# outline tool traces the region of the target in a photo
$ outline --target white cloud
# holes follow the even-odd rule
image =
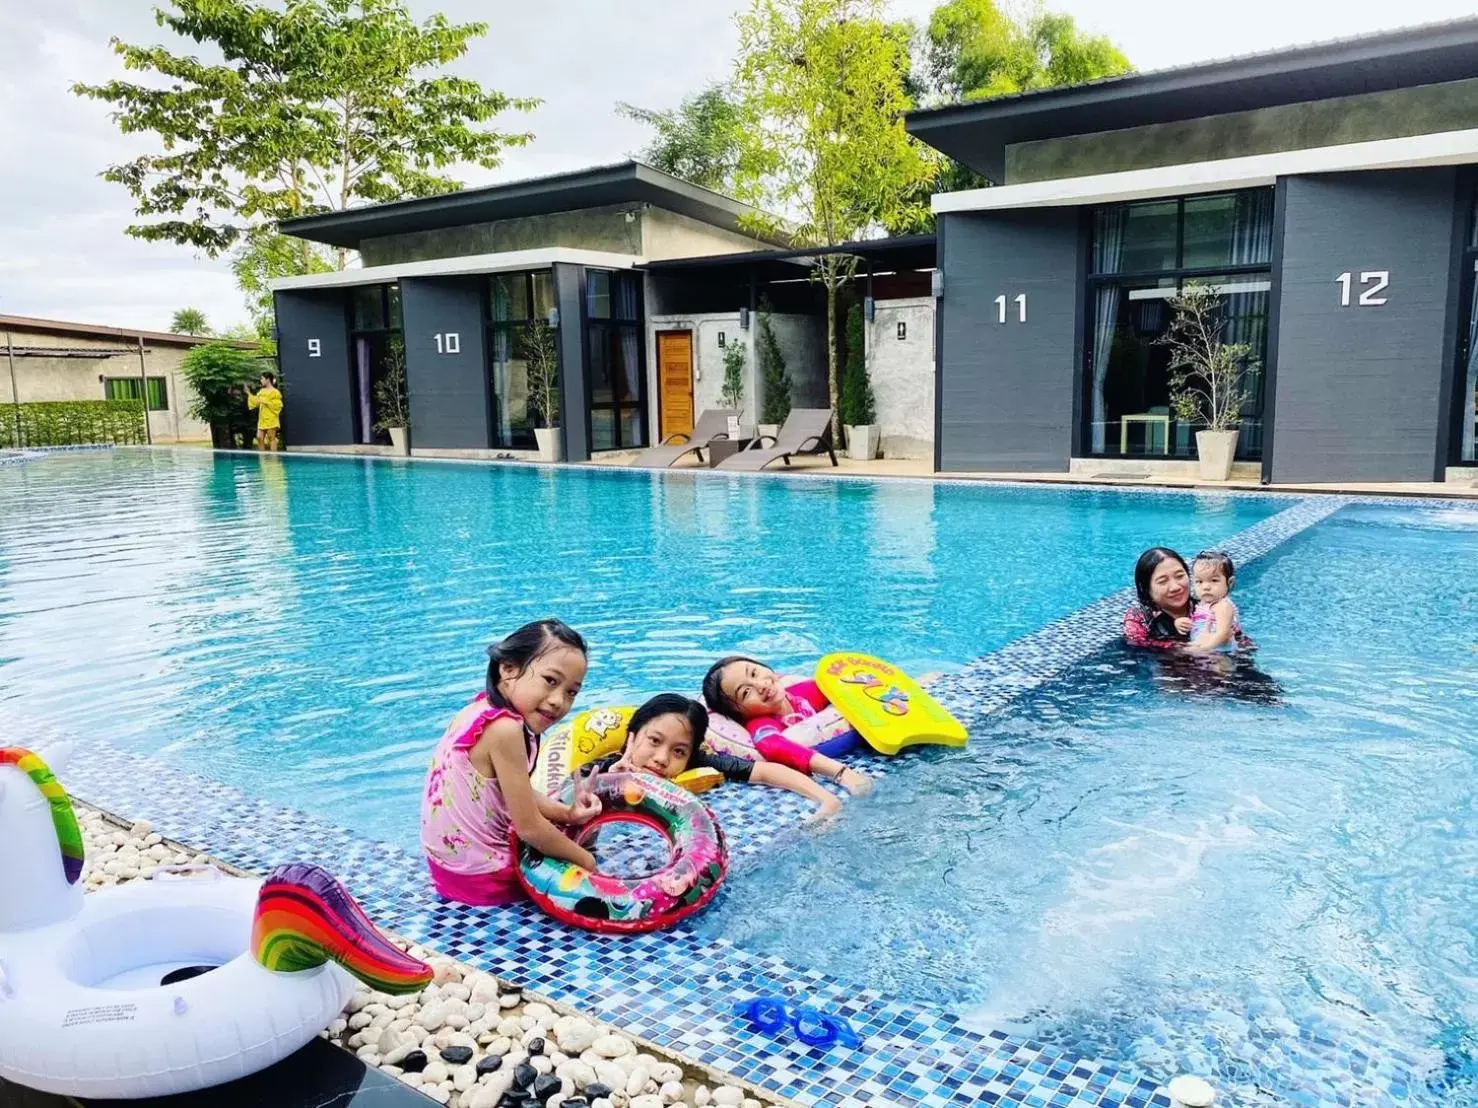
[[[186,249],[134,240],[123,234],[133,210],[125,190],[98,178],[103,168],[142,152],[142,136],[121,136],[107,117],[107,106],[71,95],[73,80],[100,81],[122,72],[107,43],[112,34],[129,41],[165,41],[144,0],[53,0],[45,5],[0,0],[0,41],[6,42],[7,62],[0,76],[0,148],[6,152],[6,172],[0,175],[0,311],[128,326],[165,327],[175,308],[199,306],[218,327],[246,317],[225,262],[205,259]],[[725,76],[737,41],[734,0],[630,0],[613,6],[586,0],[548,0],[529,6],[473,0],[410,0],[418,16],[441,10],[454,20],[487,20],[492,28],[456,69],[510,95],[541,97],[546,103],[532,115],[510,115],[508,129],[536,131],[535,143],[510,152],[499,171],[468,173],[470,183],[554,172],[618,160],[645,143],[645,129],[614,114],[618,99],[655,107],[669,106],[705,83]],[[1398,6],[1366,0],[1239,0],[1233,8],[1167,12],[1162,0],[1049,0],[1049,7],[1071,13],[1087,28],[1109,34],[1140,68],[1154,68],[1472,14],[1466,0],[1406,0]],[[923,22],[934,5],[930,0],[893,0],[893,13]]]

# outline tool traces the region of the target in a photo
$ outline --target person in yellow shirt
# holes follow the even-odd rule
[[[259,391],[253,393],[248,386],[246,391],[248,408],[258,412],[258,425],[256,444],[259,450],[280,451],[279,433],[280,418],[283,407],[283,396],[277,388],[275,375],[269,371],[261,374]]]

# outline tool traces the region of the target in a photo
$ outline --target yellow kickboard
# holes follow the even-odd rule
[[[537,791],[552,795],[579,767],[623,751],[629,724],[637,709],[635,705],[591,709],[577,715],[572,723],[559,726],[545,736],[531,777]],[[723,783],[722,774],[708,767],[685,770],[672,780],[692,793],[703,793]]]
[[[882,660],[859,653],[844,652],[827,655],[818,662],[814,677],[819,689],[877,752],[892,756],[907,746],[929,744],[958,747],[965,745],[968,736],[962,725],[905,673]]]

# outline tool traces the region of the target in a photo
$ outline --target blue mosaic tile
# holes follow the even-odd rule
[[[119,814],[150,818],[158,832],[255,872],[289,860],[317,861],[336,872],[375,920],[404,935],[804,1105],[1004,1105],[1019,1108],[1079,1108],[1090,1105],[1168,1108],[1169,1099],[1154,1081],[1120,1065],[1069,1058],[1030,1040],[963,1027],[952,1014],[900,1003],[774,956],[755,955],[724,940],[700,940],[685,927],[658,935],[610,937],[563,928],[529,905],[484,910],[443,902],[429,889],[421,859],[390,844],[368,841],[308,814],[284,809],[143,755],[92,742],[61,776],[75,794]],[[1106,597],[937,681],[934,693],[967,720],[1005,710],[1022,694],[1060,677],[1118,639],[1127,591]],[[811,807],[798,797],[722,788],[706,796],[723,826],[731,848],[731,873],[798,833]],[[860,1052],[827,1052],[753,1033],[731,1014],[733,1000],[758,993],[797,997],[850,1020],[864,1041]],[[1336,1041],[1309,1032],[1290,1046],[1292,1063],[1328,1073],[1332,1055],[1346,1068],[1358,1103],[1386,1103],[1413,1084],[1417,1061],[1343,1036]],[[1255,560],[1346,505],[1369,500],[1331,496],[1290,500],[1288,508],[1222,543],[1240,564]],[[27,729],[0,704],[0,738],[35,745],[63,736]],[[616,843],[612,857],[638,866],[643,849]],[[874,775],[886,775],[895,763],[873,756],[856,762]]]

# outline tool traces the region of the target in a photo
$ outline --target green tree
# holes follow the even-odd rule
[[[218,63],[156,45],[112,44],[127,69],[148,75],[144,84],[120,80],[72,86],[74,93],[107,103],[122,133],[151,135],[161,150],[106,169],[103,176],[128,188],[139,219],[127,232],[144,240],[182,243],[216,256],[247,241],[249,251],[266,248],[249,238],[285,218],[456,189],[460,181],[442,171],[461,162],[495,168],[506,148],[529,142],[530,134],[495,130],[489,122],[506,110],[530,111],[538,101],[509,97],[444,69],[467,52],[467,42],[488,32],[486,23],[452,24],[440,13],[417,24],[402,0],[290,0],[283,6],[244,0],[172,0],[154,12],[159,25],[221,57]],[[312,244],[296,242],[295,273],[311,272],[315,265]],[[337,266],[347,264],[347,250],[338,251]]]
[[[841,419],[845,426],[861,426],[875,423],[875,400],[866,363],[865,325],[861,305],[853,303],[848,312],[846,330],[846,359],[840,404]]]
[[[182,369],[195,397],[190,406],[190,416],[210,425],[213,445],[219,448],[233,448],[241,444],[238,439],[244,430],[249,437],[251,424],[246,415],[245,386],[256,382],[263,369],[271,366],[229,341],[220,340],[198,346],[187,353],[182,361]]]
[[[1079,29],[1071,16],[1037,9],[1022,18],[1014,18],[994,0],[947,0],[934,10],[927,26],[925,51],[929,81],[934,95],[944,101],[982,99],[1118,75],[1132,70],[1131,64],[1106,36],[1089,34]]]
[[[248,230],[231,254],[231,267],[239,288],[246,298],[247,308],[259,336],[270,335],[274,317],[273,295],[269,284],[278,278],[333,271],[335,265],[331,251],[321,246],[280,234],[272,224]]]
[[[527,377],[529,404],[539,427],[552,428],[559,426],[559,409],[560,389],[558,376],[559,364],[556,330],[541,319],[529,321],[525,334],[524,353],[527,365]]]
[[[640,108],[625,102],[617,102],[618,114],[645,124],[655,131],[654,141],[636,155],[638,159],[660,170],[699,186],[723,193],[731,191],[740,156],[741,108],[724,85],[715,84],[683,100],[678,108],[664,111]]]
[[[211,335],[212,331],[203,312],[193,307],[186,307],[175,312],[170,325],[170,332],[195,336],[204,336]]]
[[[761,300],[758,313],[756,351],[757,361],[762,377],[762,416],[760,422],[777,425],[783,424],[791,411],[791,382],[784,357],[773,329],[772,308],[766,297]]]
[[[750,11],[739,18],[740,44],[735,83],[744,111],[740,165],[736,180],[739,197],[793,218],[786,228],[800,245],[833,247],[907,220],[920,206],[920,186],[934,175],[933,160],[904,130],[902,118],[910,103],[904,84],[910,45],[906,27],[883,19],[883,0],[754,0]],[[838,404],[837,293],[856,274],[857,256],[830,252],[818,257],[811,274],[826,288],[828,388],[832,409]],[[777,231],[778,220],[758,216],[750,221]],[[834,436],[841,440],[834,416]]]
[[[740,411],[743,400],[743,374],[745,363],[745,349],[736,339],[725,346],[723,356],[724,376],[720,392],[721,401],[725,407]]]

